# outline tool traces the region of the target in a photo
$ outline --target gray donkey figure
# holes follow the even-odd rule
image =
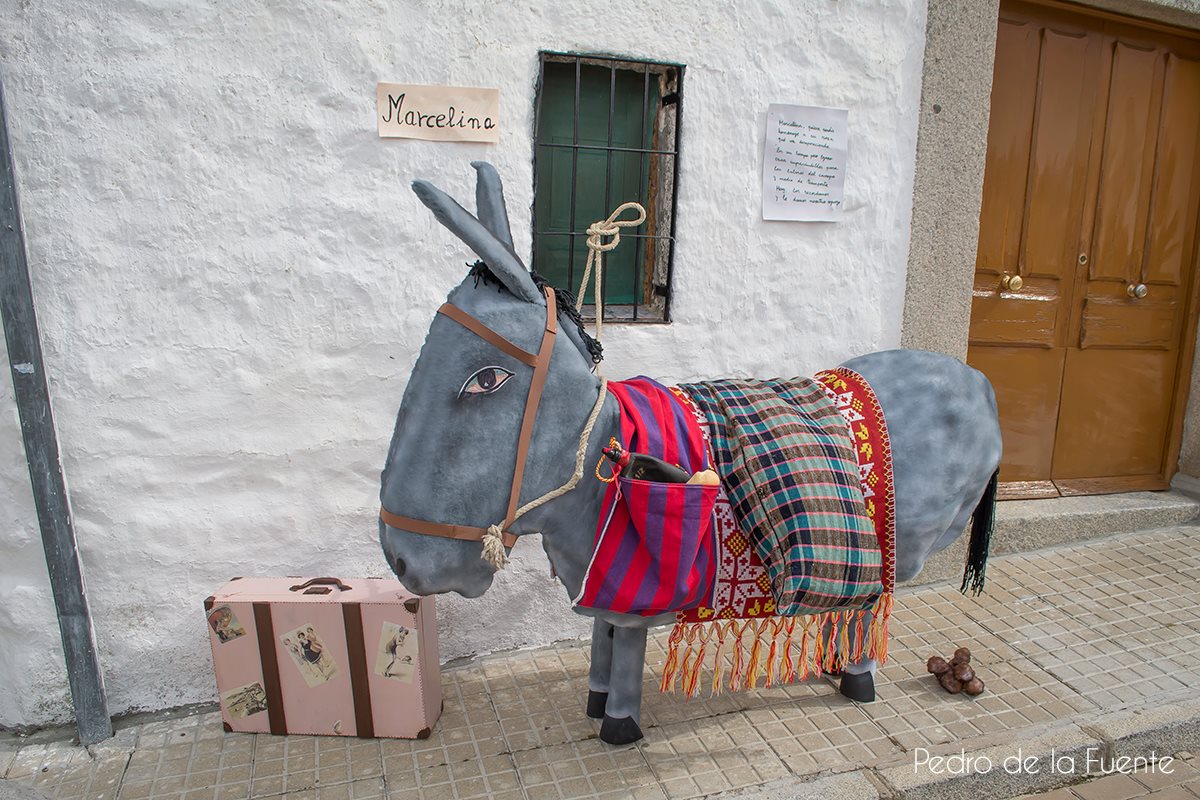
[[[414,182],[414,191],[445,227],[460,238],[482,260],[454,290],[435,318],[404,393],[381,482],[380,540],[389,565],[409,590],[422,595],[453,592],[472,599],[487,591],[504,556],[500,542],[509,547],[523,535],[540,531],[547,556],[570,598],[577,598],[591,557],[605,486],[590,475],[538,507],[515,513],[514,508],[562,487],[579,463],[596,464],[603,446],[620,431],[618,405],[594,372],[594,345],[572,313],[555,309],[555,298],[515,254],[499,176],[490,164],[477,162],[477,217],[426,181]],[[894,466],[897,583],[914,579],[930,556],[948,546],[964,531],[973,514],[990,518],[994,505],[994,476],[1002,453],[995,395],[986,377],[952,357],[925,351],[893,350],[854,358],[843,365],[863,375],[875,392],[888,422]],[[647,627],[674,622],[674,614],[643,617],[576,607],[575,612],[594,617],[586,714],[602,721],[600,739],[622,745],[643,737],[639,724]],[[843,666],[839,690],[853,701],[873,701],[875,663],[866,658]],[[481,540],[496,552],[481,559]]]

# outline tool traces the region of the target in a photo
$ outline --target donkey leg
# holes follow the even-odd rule
[[[639,724],[643,674],[647,632],[645,628],[633,628],[617,627],[614,631],[609,692],[599,738],[609,744],[620,745],[632,743],[644,737]]]
[[[839,683],[839,693],[851,700],[863,703],[875,701],[875,692],[874,677],[877,670],[877,664],[874,659],[864,656],[860,661],[847,663],[843,666],[841,679]]]
[[[841,669],[838,687],[841,694],[851,700],[862,703],[873,702],[876,696],[875,692],[874,677],[877,670],[877,662],[865,654],[857,661],[850,661],[851,654],[842,653]],[[869,610],[863,617],[863,630],[866,637],[872,621],[872,614]],[[852,636],[850,643],[853,647],[857,643]]]
[[[594,719],[603,719],[608,698],[612,669],[614,627],[600,618],[594,619],[591,647],[591,661],[589,670],[588,685],[589,689],[586,710],[587,716]]]

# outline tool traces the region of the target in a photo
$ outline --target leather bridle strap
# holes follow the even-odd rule
[[[448,303],[439,308],[439,313],[453,320],[498,349],[525,364],[533,367],[533,374],[520,428],[512,485],[502,530],[503,544],[511,548],[518,538],[507,530],[516,519],[526,460],[539,404],[546,382],[557,329],[556,297],[551,287],[544,287],[547,309],[546,322],[538,352],[531,353],[516,345],[461,309]],[[419,534],[464,540],[482,541],[487,529],[472,526],[438,523],[401,516],[381,507],[379,514],[384,523],[394,528]]]
[[[547,377],[557,329],[556,297],[552,289],[546,286],[544,293],[546,298],[547,314],[543,335],[533,366],[534,370],[520,430],[513,479],[508,507],[502,528],[506,532],[516,518],[527,454],[532,436],[534,423]]]
[[[398,529],[420,534],[438,536],[463,540],[480,540],[487,529],[475,527],[459,525],[436,523],[396,515],[381,507],[379,516],[388,525]],[[512,546],[506,533],[505,546]],[[515,536],[511,539],[515,543]]]
[[[531,353],[516,345],[501,335],[497,333],[461,309],[449,303],[445,303],[438,309],[439,313],[453,320],[493,346],[525,364],[531,366],[536,366],[538,354]]]

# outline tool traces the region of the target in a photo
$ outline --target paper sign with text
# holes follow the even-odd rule
[[[768,110],[763,165],[763,220],[838,221],[842,217],[847,148],[848,110],[771,103]]]
[[[406,138],[445,141],[496,142],[499,138],[499,89],[383,83],[377,85],[377,116],[378,136],[388,138]]]

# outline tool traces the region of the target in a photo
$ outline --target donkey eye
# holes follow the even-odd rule
[[[493,393],[501,387],[514,374],[508,370],[497,366],[490,366],[481,369],[474,373],[464,384],[459,394],[459,398],[469,395],[480,395]]]

